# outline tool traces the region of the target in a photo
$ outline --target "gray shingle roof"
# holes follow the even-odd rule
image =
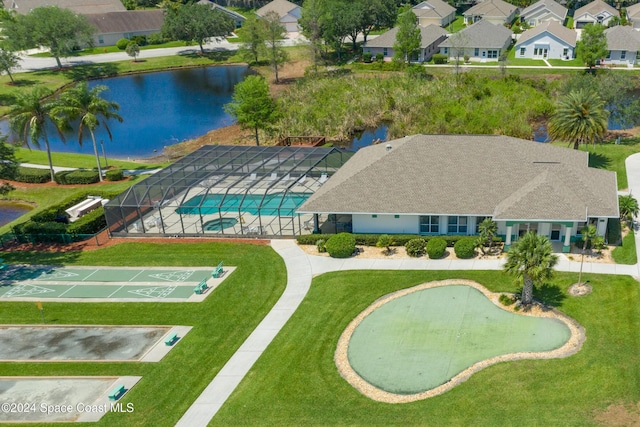
[[[522,33],[516,45],[519,45],[545,32],[547,32],[571,46],[574,47],[576,46],[577,33],[573,30],[566,28],[556,21],[546,21],[541,24]]]
[[[256,15],[263,17],[268,13],[272,11],[276,12],[281,18],[285,16],[290,12],[299,6],[286,0],[274,0],[261,8],[256,11]]]
[[[528,15],[535,13],[546,8],[546,9],[560,18],[565,19],[569,10],[554,0],[540,0],[523,10],[520,14],[525,20],[528,19]]]
[[[421,37],[421,47],[424,48],[430,45],[442,37],[448,35],[445,30],[438,26],[432,24],[425,27],[420,27]],[[365,47],[392,48],[396,40],[396,35],[398,31],[398,27],[396,27],[367,42]]]
[[[615,16],[619,16],[617,10],[613,7],[606,3],[601,0],[594,0],[593,2],[589,3],[582,7],[578,9],[574,12],[574,17],[579,17],[585,13],[594,16],[604,11],[606,11]]]
[[[635,4],[627,7],[627,14],[629,18],[636,18],[640,17],[640,2]]]
[[[491,17],[508,17],[518,8],[511,4],[501,0],[483,0],[463,13],[466,16],[471,15],[475,15]]]
[[[94,14],[86,15],[89,22],[97,28],[98,32],[103,34],[110,33],[130,32],[141,31],[160,31],[164,20],[164,11],[160,10],[130,10],[132,11],[113,12],[101,14]]]
[[[547,220],[584,221],[587,216],[618,217],[616,174],[612,172],[588,167],[588,153],[504,136],[482,135],[415,135],[361,149],[311,197],[297,211],[307,213],[367,213],[469,215],[491,215],[497,220]],[[387,143],[393,148],[387,150]]]
[[[218,10],[225,13],[231,17],[233,19],[239,21],[243,21],[247,19],[242,15],[232,10],[226,8],[216,3],[214,3],[210,0],[200,0],[196,3],[199,4],[206,4],[210,5],[212,9]]]
[[[628,26],[615,26],[607,29],[604,32],[607,39],[607,46],[608,50],[617,50],[636,51],[640,50],[640,32],[639,32]]]
[[[501,25],[495,25],[486,20],[481,20],[453,35],[439,45],[442,47],[471,47],[494,48],[502,48],[505,44],[507,40],[511,38],[513,34],[511,30]],[[455,36],[460,33],[460,36],[465,38],[470,41],[464,46],[454,46],[450,39]]]
[[[426,0],[417,5],[412,8],[417,17],[444,17],[456,11],[454,7],[445,2],[441,0]]]
[[[68,9],[79,14],[92,14],[122,11],[126,10],[120,0],[4,0],[6,10],[12,10],[20,14],[28,14],[33,8],[48,6],[57,6],[61,8]]]

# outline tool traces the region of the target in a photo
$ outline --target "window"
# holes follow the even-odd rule
[[[622,60],[626,59],[626,51],[621,51],[620,59]]]
[[[387,48],[383,48],[383,56],[386,56],[384,57],[388,56],[388,50]]]
[[[611,55],[611,51],[608,51],[607,54],[606,59],[610,59]]]
[[[394,215],[395,220],[396,219],[399,219],[400,217],[400,215],[396,215],[398,214]]]
[[[479,234],[479,227],[482,222],[489,217],[485,216],[479,216],[481,217],[476,217],[476,221],[475,234]]]
[[[524,56],[526,51],[526,48],[522,47],[521,49],[520,47],[520,56]]]
[[[599,24],[603,24],[604,17],[601,15],[600,15],[596,17],[598,25]]]
[[[104,39],[102,35],[100,35],[99,34],[98,39],[99,44],[104,44]]]
[[[419,216],[420,226],[420,233],[439,233],[439,216]]]
[[[372,214],[371,217],[373,218],[377,218],[377,214]]]
[[[479,56],[479,48],[475,48],[474,52],[474,56],[477,56],[475,57]]]
[[[568,48],[564,48],[563,51],[563,57],[566,58],[568,57]]]
[[[443,50],[445,55],[448,54],[448,47],[444,47]]]
[[[448,233],[459,234],[467,234],[467,223],[468,217],[448,216]]]
[[[488,50],[487,53],[487,57],[490,58],[498,58],[499,54],[498,56],[499,51],[497,50]]]

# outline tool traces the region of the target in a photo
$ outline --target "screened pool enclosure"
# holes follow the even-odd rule
[[[354,154],[333,148],[233,146],[211,145],[203,147],[172,165],[136,184],[105,205],[105,215],[111,235],[163,235],[196,236],[207,235],[244,236],[292,236],[313,232],[316,222],[311,214],[299,215],[295,211]]]

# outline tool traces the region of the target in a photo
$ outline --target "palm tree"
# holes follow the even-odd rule
[[[628,221],[637,216],[640,212],[640,208],[637,200],[631,195],[619,195],[619,202],[620,218],[624,220]]]
[[[529,305],[532,301],[533,287],[535,282],[541,282],[550,278],[553,273],[553,268],[558,261],[558,257],[552,253],[552,245],[548,238],[533,232],[529,231],[513,245],[507,254],[507,259],[504,267],[504,271],[514,276],[519,280],[522,279],[523,287],[521,301],[523,305]]]
[[[581,257],[581,262],[579,276],[578,285],[582,284],[581,280],[583,267],[584,254],[589,243],[593,241],[597,236],[597,228],[591,224],[586,226],[581,230],[583,242],[583,245]]]
[[[493,243],[493,239],[497,233],[497,224],[490,218],[485,218],[478,226],[478,231],[484,242],[488,240],[489,252],[491,252]]]
[[[549,123],[549,134],[555,140],[563,140],[573,144],[573,149],[578,149],[579,144],[595,143],[596,139],[601,139],[604,135],[607,129],[609,112],[605,110],[605,106],[604,102],[597,93],[591,90],[580,89],[576,91],[572,91],[561,99],[556,106],[556,110]]]
[[[78,131],[78,141],[81,146],[85,127],[89,130],[91,136],[99,174],[100,181],[103,181],[99,154],[94,132],[97,127],[102,123],[112,141],[112,135],[106,120],[113,118],[121,122],[123,121],[122,117],[115,112],[119,110],[119,105],[115,102],[109,101],[99,97],[101,93],[109,88],[102,85],[89,89],[87,82],[81,82],[77,86],[67,90],[61,94],[59,103],[54,110],[59,124],[64,127],[70,127],[70,123],[79,118]]]
[[[57,104],[55,100],[48,99],[52,93],[48,89],[39,86],[28,92],[16,93],[12,108],[9,113],[11,129],[18,134],[21,141],[25,146],[30,147],[30,144],[40,148],[40,138],[44,139],[46,148],[51,175],[51,181],[55,181],[55,174],[52,163],[51,153],[46,126],[48,121],[53,123],[61,138],[64,142],[64,135],[61,133],[54,116],[53,111]]]

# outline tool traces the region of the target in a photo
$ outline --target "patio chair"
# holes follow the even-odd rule
[[[323,184],[328,180],[328,175],[325,173],[323,173],[318,181],[318,184],[322,185]]]
[[[252,182],[256,180],[257,176],[257,174],[256,173],[252,173],[249,178],[245,181],[245,184],[248,185],[252,183]]]
[[[307,177],[306,175],[303,175],[298,179],[297,184],[303,185],[306,181]]]
[[[281,181],[280,181],[281,183],[286,185],[291,179],[291,178],[290,174],[286,174],[288,175],[285,175]]]
[[[277,173],[271,173],[271,174],[268,180],[268,183],[273,183],[277,178]]]

